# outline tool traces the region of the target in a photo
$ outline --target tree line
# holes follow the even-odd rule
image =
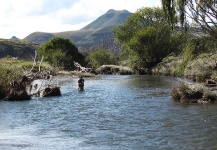
[[[139,9],[129,17],[125,23],[114,28],[112,32],[113,32],[116,42],[120,45],[121,50],[120,54],[114,53],[116,51],[110,47],[97,47],[87,53],[78,50],[74,43],[68,39],[57,37],[41,45],[38,50],[39,56],[44,56],[44,60],[55,66],[68,70],[74,69],[73,61],[76,61],[85,66],[89,66],[95,68],[105,64],[115,64],[128,66],[134,69],[145,69],[149,70],[161,62],[162,62],[165,57],[171,56],[182,56],[183,60],[180,66],[180,75],[183,74],[183,71],[189,61],[195,58],[202,53],[215,53],[217,47],[216,42],[217,38],[216,21],[216,12],[215,1],[211,0],[206,1],[202,0],[198,1],[194,0],[162,0],[162,8],[158,7],[143,7]],[[196,27],[198,32],[192,30]],[[192,24],[196,24],[196,26],[192,26]]]

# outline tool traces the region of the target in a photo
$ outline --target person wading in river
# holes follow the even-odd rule
[[[78,89],[80,90],[84,90],[84,80],[82,76],[81,75],[78,81]]]

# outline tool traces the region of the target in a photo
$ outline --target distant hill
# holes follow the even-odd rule
[[[12,40],[16,40],[14,41],[19,40],[21,40],[15,36],[13,36],[9,39]]]
[[[35,32],[33,33],[32,33],[22,40],[22,41],[31,42],[32,42],[40,44],[45,42],[54,37],[56,36],[50,33],[39,32]]]
[[[32,55],[34,58],[35,52],[35,50],[37,50],[39,46],[39,44],[33,43],[24,42],[17,40],[0,39],[0,58],[2,58],[8,56],[12,57],[16,57],[20,59],[27,60],[32,60]]]
[[[52,33],[36,32],[32,33],[23,39],[23,41],[31,42],[35,42],[36,43],[41,44],[48,41],[52,38],[58,36],[71,39],[76,45],[79,49],[83,49],[89,47],[89,48],[98,45],[102,42],[107,41],[114,41],[114,38],[111,31],[112,29],[113,28],[121,24],[123,24],[132,13],[126,10],[121,10],[119,11],[111,9],[91,23],[79,30],[75,31],[66,31],[64,32]]]

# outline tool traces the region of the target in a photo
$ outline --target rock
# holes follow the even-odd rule
[[[56,96],[60,96],[61,94],[60,87],[54,87],[52,88],[48,87],[44,89],[41,96],[43,97]]]
[[[15,91],[13,89],[7,97],[5,97],[5,100],[12,101],[17,101],[30,100],[31,98],[30,94],[29,96],[28,93],[25,91]]]

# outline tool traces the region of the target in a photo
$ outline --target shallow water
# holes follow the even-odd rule
[[[217,149],[217,141],[216,143],[217,133],[216,129],[217,121],[217,104],[207,105],[201,105],[197,104],[189,105],[182,105],[171,100],[170,92],[171,88],[177,84],[174,78],[169,77],[149,76],[126,76],[112,75],[110,76],[104,76],[100,79],[85,79],[85,91],[81,92],[77,91],[77,79],[63,78],[56,79],[61,87],[62,96],[45,98],[41,98],[35,97],[29,101],[14,102],[0,101],[0,149],[16,150],[21,149],[35,150],[42,149],[68,150],[72,149],[87,150],[102,150],[151,149]]]

